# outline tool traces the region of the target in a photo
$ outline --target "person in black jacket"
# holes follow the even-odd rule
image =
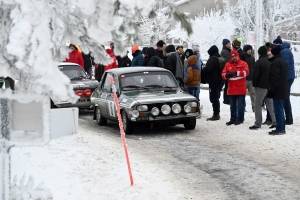
[[[267,96],[269,98],[273,98],[273,104],[275,115],[277,126],[276,124],[276,129],[268,133],[271,135],[281,135],[286,133],[285,130],[285,126],[284,105],[284,99],[286,99],[287,95],[287,82],[288,66],[286,62],[282,57],[280,53],[281,49],[277,47],[271,49],[271,53],[275,56],[271,58],[268,60],[272,63],[271,66],[269,78],[269,88]]]
[[[221,51],[220,55],[225,58],[225,61],[226,63],[230,61],[231,44],[230,40],[226,39],[223,39],[222,43],[223,45],[223,47]],[[226,81],[224,81],[225,87],[224,86],[223,97],[223,103],[229,105],[230,105],[229,98],[227,94],[228,84],[228,82]]]
[[[91,79],[92,75],[92,66],[95,65],[94,58],[91,54],[91,52],[90,52],[87,54],[82,51],[82,55],[84,62],[84,70],[85,70]]]
[[[204,73],[205,82],[209,84],[209,94],[210,102],[212,103],[213,111],[213,116],[209,118],[205,119],[208,121],[212,121],[219,120],[220,118],[220,101],[219,101],[221,93],[222,88],[224,84],[224,83],[221,76],[222,69],[223,70],[218,58],[222,56],[219,53],[218,47],[216,45],[212,45],[208,51],[207,51],[210,56],[205,66],[202,70],[203,75]]]
[[[166,48],[167,57],[165,69],[167,69],[172,72],[178,83],[182,88],[184,86],[183,75],[183,67],[179,54],[175,49],[175,46],[171,44],[172,45],[168,45]]]
[[[132,63],[130,59],[127,54],[130,52],[127,51],[126,55],[123,56],[120,60],[120,62],[118,66],[120,67],[118,68],[125,67],[130,67]]]
[[[159,61],[157,55],[156,57],[155,51],[153,47],[149,47],[146,52],[146,56],[143,63],[143,66],[150,66],[159,67],[158,62]]]
[[[246,52],[246,62],[248,65],[249,70],[249,74],[246,78],[246,87],[250,96],[251,103],[252,107],[252,111],[254,112],[254,110],[256,99],[255,91],[253,86],[252,85],[253,72],[254,70],[255,60],[252,54],[253,53],[253,49],[251,45],[246,45],[243,47],[243,51]]]
[[[253,126],[249,127],[250,130],[256,130],[260,128],[262,124],[262,104],[264,99],[271,118],[272,120],[272,126],[269,128],[273,128],[276,127],[276,120],[274,111],[273,106],[273,100],[269,98],[265,98],[268,91],[269,82],[269,78],[271,63],[268,61],[267,48],[268,47],[262,46],[258,49],[259,58],[255,63],[255,64],[253,72],[252,84],[255,90],[256,97],[255,108],[254,110],[255,114],[255,122]]]

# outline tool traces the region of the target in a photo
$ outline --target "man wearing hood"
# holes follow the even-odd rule
[[[155,53],[155,49],[153,47],[149,47],[146,51],[146,52],[143,64],[141,65],[144,66],[148,66],[159,67],[158,61],[159,63],[159,58],[157,57]]]
[[[209,98],[213,108],[213,116],[209,118],[205,119],[208,121],[212,121],[219,120],[220,118],[220,101],[219,101],[222,88],[224,84],[223,79],[222,81],[221,73],[225,64],[225,60],[224,59],[224,64],[222,67],[221,64],[218,58],[221,58],[221,54],[220,56],[218,48],[216,45],[212,45],[208,51],[207,51],[210,57],[209,58],[205,66],[202,70],[202,74],[203,73],[205,78],[204,82],[209,84]]]
[[[245,105],[246,85],[246,76],[248,76],[249,72],[248,66],[246,62],[242,61],[239,57],[239,53],[235,50],[232,50],[230,54],[230,61],[226,63],[226,64],[222,72],[222,77],[223,79],[228,81],[228,86],[227,95],[229,96],[230,102],[230,112],[231,114],[230,121],[225,124],[228,126],[233,124],[238,125],[242,123],[243,123],[244,119]]]
[[[182,88],[184,84],[183,81],[183,67],[179,54],[175,49],[175,46],[171,44],[166,47],[167,58],[166,62],[166,66],[165,68],[172,72],[178,83]]]

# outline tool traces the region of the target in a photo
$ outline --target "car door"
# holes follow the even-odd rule
[[[103,81],[101,81],[101,88],[97,99],[98,105],[101,111],[102,116],[106,118],[109,117],[109,113],[107,113],[107,104],[108,106],[107,99],[109,92],[110,94],[111,86],[109,76],[112,74],[110,73],[105,73],[103,77]]]
[[[107,110],[108,118],[115,120],[117,120],[117,113],[114,99],[114,95],[112,90],[110,87],[110,90],[107,95],[106,102],[107,100]],[[118,92],[119,88],[118,77],[116,74],[109,74],[107,78],[109,78],[109,75],[112,75],[114,79],[116,88]]]

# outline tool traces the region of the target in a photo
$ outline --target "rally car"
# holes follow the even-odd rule
[[[91,97],[92,93],[99,84],[98,81],[94,80],[90,80],[86,72],[77,64],[73,63],[64,62],[59,64],[59,68],[65,75],[69,77],[74,89],[74,92],[80,97],[75,104],[71,104],[70,102],[64,101],[56,101],[55,99],[51,99],[51,108],[54,108],[77,107],[80,109],[87,109],[92,108],[91,103]]]
[[[140,123],[171,125],[183,124],[186,129],[191,130],[195,128],[196,124],[196,118],[199,114],[199,103],[195,97],[183,91],[179,86],[172,73],[168,70],[162,68],[152,67],[127,67],[108,70],[103,75],[99,85],[93,93],[91,99],[94,109],[94,118],[99,125],[106,125],[107,120],[117,121],[117,115],[112,87],[110,80],[110,76],[112,76],[115,82],[117,97],[118,95],[120,109],[125,133],[129,134],[133,133],[135,126]]]

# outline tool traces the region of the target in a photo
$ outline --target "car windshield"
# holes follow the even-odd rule
[[[70,78],[70,80],[72,80],[79,79],[88,78],[86,74],[80,66],[76,65],[60,65],[59,68],[64,74]]]
[[[161,88],[177,88],[178,86],[177,82],[169,72],[164,72],[160,71],[156,72],[151,71],[147,71],[145,72],[138,72],[134,73],[122,74],[120,77],[122,90],[133,90],[142,89]]]

